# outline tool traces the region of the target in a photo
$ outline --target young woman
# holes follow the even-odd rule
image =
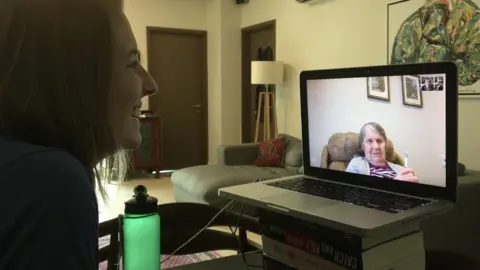
[[[103,193],[99,174],[95,168],[102,160],[107,160],[106,173],[102,172],[102,177],[122,177],[121,150],[135,148],[141,143],[138,118],[142,98],[156,92],[157,86],[150,76],[139,63],[137,46],[120,0],[0,0],[0,216],[0,269],[76,269],[89,270],[98,269],[98,211],[94,185]]]

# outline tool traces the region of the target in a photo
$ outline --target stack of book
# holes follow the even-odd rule
[[[425,254],[423,242],[423,233],[418,230],[418,225],[405,225],[389,235],[382,235],[365,238],[340,231],[299,220],[272,212],[263,212],[260,216],[260,223],[262,227],[262,235],[264,259],[264,269],[271,270],[297,269],[302,270],[387,270],[423,270],[425,266]]]

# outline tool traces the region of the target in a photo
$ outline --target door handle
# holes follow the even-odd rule
[[[195,104],[197,105],[193,105],[192,108],[195,109],[201,109],[203,106],[200,104]]]

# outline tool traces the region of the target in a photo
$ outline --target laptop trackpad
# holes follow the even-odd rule
[[[281,195],[276,195],[263,198],[261,199],[265,202],[273,205],[296,210],[315,209],[322,207],[330,206],[340,203],[337,201],[327,199],[306,194],[299,193],[295,192],[290,192],[292,193]]]

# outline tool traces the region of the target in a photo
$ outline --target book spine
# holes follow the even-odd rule
[[[363,252],[362,245],[362,239],[357,236],[349,236],[342,232],[319,226],[313,226],[305,222],[297,220],[293,222],[283,217],[274,217],[272,219],[270,214],[267,219],[262,214],[260,220],[262,235],[271,239],[322,258],[334,263],[353,270],[361,270],[363,265],[362,256]]]
[[[358,250],[363,250],[363,239],[359,236],[349,234],[342,231],[323,226],[306,221],[297,219],[292,217],[272,212],[264,211],[260,211],[260,225],[274,225],[280,228],[289,228],[292,230],[306,233],[307,234],[314,234],[317,238],[326,240],[327,241],[334,241],[336,242],[341,241],[349,244],[347,245],[355,250],[360,249]]]
[[[264,254],[263,259],[263,269],[266,270],[299,270],[299,269],[292,267],[281,262],[280,261],[268,256]]]
[[[355,251],[350,248],[347,243],[340,241],[326,241],[321,239],[315,238],[315,235],[308,236],[297,231],[286,229],[281,230],[281,232],[278,227],[274,229],[262,228],[262,235],[263,235],[274,240],[291,247],[296,248],[305,252],[329,261],[352,270],[361,270],[363,265],[362,258],[362,251],[360,250]]]
[[[269,257],[278,262],[281,262],[282,267],[278,269],[290,269],[313,270],[348,270],[348,268],[338,265],[320,257],[313,255],[290,246],[271,239],[262,235],[263,251],[266,256]],[[271,268],[276,270],[277,268]]]

